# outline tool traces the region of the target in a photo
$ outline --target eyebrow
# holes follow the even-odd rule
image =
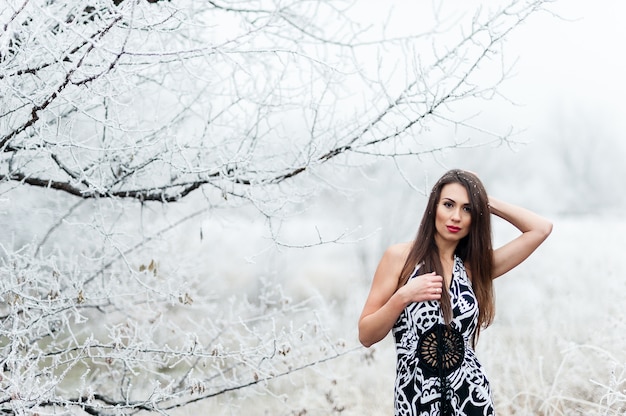
[[[445,200],[446,200],[456,203],[458,202],[453,199],[448,197],[443,197],[440,199]],[[470,206],[471,205],[470,202],[468,202],[462,205],[466,206]]]

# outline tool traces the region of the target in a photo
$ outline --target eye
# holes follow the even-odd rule
[[[463,212],[470,213],[471,213],[471,207],[469,206],[464,206],[463,210],[465,211]]]
[[[454,205],[449,201],[445,201],[441,204],[444,206],[448,208],[450,208]]]

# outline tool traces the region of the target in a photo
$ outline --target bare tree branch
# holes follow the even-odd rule
[[[2,232],[0,246],[0,414],[39,413],[109,415],[146,413],[173,414],[195,403],[233,394],[247,396],[251,390],[271,394],[283,377],[311,370],[358,350],[338,335],[328,335],[321,314],[330,313],[325,299],[313,295],[294,299],[262,269],[246,273],[217,267],[230,235],[228,227],[209,229],[202,221],[229,215],[255,215],[270,228],[267,239],[279,247],[307,247],[342,241],[348,234],[327,238],[318,228],[311,244],[289,243],[277,233],[272,220],[323,190],[324,168],[360,165],[384,158],[416,157],[486,143],[465,137],[421,142],[431,124],[467,128],[489,139],[508,143],[511,132],[490,132],[461,110],[465,104],[493,98],[506,73],[484,79],[481,72],[497,60],[505,38],[545,4],[539,0],[517,0],[492,12],[484,10],[455,17],[452,25],[438,8],[430,26],[402,34],[386,32],[395,29],[354,1],[195,1],[13,1],[0,14],[0,182]]]

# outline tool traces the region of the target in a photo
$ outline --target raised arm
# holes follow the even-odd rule
[[[539,215],[529,210],[497,199],[489,196],[489,203],[491,213],[503,219],[511,224],[521,231],[521,235],[502,246],[494,250],[493,279],[506,273],[518,265],[530,256],[537,247],[548,237],[552,230],[552,223]]]

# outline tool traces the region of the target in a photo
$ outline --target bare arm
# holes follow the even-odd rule
[[[359,340],[364,346],[368,347],[383,339],[389,332],[405,307],[412,302],[439,299],[442,286],[443,278],[432,273],[426,274],[412,280],[398,290],[399,277],[410,247],[408,243],[394,245],[388,248],[380,261],[375,273],[370,291],[359,321]]]
[[[518,265],[530,256],[535,249],[548,237],[552,230],[552,223],[546,219],[531,211],[526,209],[497,199],[489,196],[490,209],[491,213],[503,219],[511,224],[521,231],[521,235],[494,251],[493,278],[498,277],[506,273]]]

